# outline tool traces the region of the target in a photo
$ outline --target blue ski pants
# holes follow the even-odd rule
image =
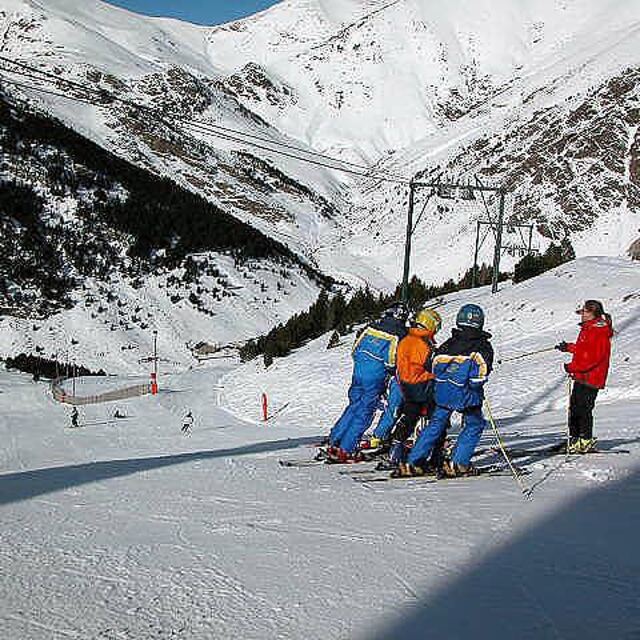
[[[351,385],[348,393],[349,403],[339,419],[335,424],[329,435],[330,444],[341,448],[350,453],[355,452],[362,437],[370,425],[380,398],[384,391],[387,378],[387,370],[384,363],[365,354],[356,354],[354,360],[354,367]]]
[[[455,449],[452,456],[453,463],[469,465],[474,452],[486,424],[481,407],[466,408],[462,413],[463,417],[462,431],[458,437]],[[437,406],[431,417],[427,428],[423,430],[415,444],[407,460],[409,464],[418,465],[429,458],[439,438],[443,436],[448,428],[450,417],[453,411],[445,407]]]
[[[387,395],[387,406],[376,427],[372,435],[383,440],[388,440],[394,425],[400,414],[400,410],[403,400],[402,392],[399,384],[395,376],[392,376],[388,386]]]

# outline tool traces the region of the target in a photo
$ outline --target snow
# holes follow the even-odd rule
[[[182,270],[178,269],[159,274],[147,274],[137,289],[126,277],[114,276],[108,284],[88,279],[85,291],[77,292],[78,304],[72,309],[37,320],[7,316],[0,317],[0,355],[4,358],[22,353],[38,353],[46,358],[78,364],[96,370],[102,369],[111,374],[139,374],[149,368],[140,361],[152,354],[153,330],[158,331],[158,352],[161,369],[173,370],[195,363],[191,348],[200,342],[216,345],[235,345],[268,331],[294,314],[308,308],[317,298],[319,287],[299,268],[267,260],[237,263],[228,255],[214,253],[194,254],[193,258],[208,257],[221,275],[216,278],[206,276],[203,281],[205,291],[198,296],[204,309],[211,312],[208,316],[189,300],[189,292],[195,293],[195,286],[181,282]],[[180,281],[178,285],[169,284],[170,278],[177,276]],[[179,294],[179,302],[171,302],[172,294]]]
[[[630,448],[631,454],[523,460],[533,498],[525,502],[510,476],[431,483],[414,482],[367,486],[324,466],[290,469],[278,467],[278,458],[307,459],[344,405],[350,371],[349,340],[327,352],[325,335],[265,370],[263,364],[221,360],[160,375],[160,395],[80,408],[82,428],[69,430],[69,409],[53,402],[46,386],[20,374],[0,372],[0,629],[4,638],[37,640],[43,638],[390,638],[431,635],[450,638],[503,636],[528,638],[631,637],[639,619],[636,551],[639,446],[635,419],[640,409],[640,266],[618,258],[586,258],[519,285],[504,285],[494,297],[486,289],[450,294],[441,308],[446,334],[459,304],[470,300],[484,305],[499,360],[576,336],[575,308],[586,296],[602,299],[617,327],[609,388],[597,399],[595,428],[603,449]],[[561,372],[562,353],[553,352],[496,367],[488,394],[507,443],[537,447],[564,437],[567,393]],[[268,393],[272,410],[291,404],[265,425],[258,420],[261,392]],[[191,436],[180,434],[181,421],[190,409],[196,419]],[[117,378],[85,384],[107,384],[111,389]],[[128,418],[113,419],[115,407]]]
[[[523,129],[547,106],[570,111],[593,88],[638,66],[637,30],[639,4],[630,0],[483,0],[435,5],[413,0],[286,0],[255,16],[216,27],[201,27],[175,21],[139,16],[98,1],[54,0],[44,3],[8,0],[0,24],[6,54],[86,83],[88,72],[97,70],[114,76],[123,95],[142,103],[155,104],[159,87],[180,105],[193,97],[161,83],[177,66],[208,87],[201,96],[212,102],[197,118],[312,151],[320,151],[405,176],[443,166],[455,159],[452,169],[468,180],[484,168],[483,164],[462,167],[459,155],[469,144]],[[33,99],[100,144],[196,190],[228,212],[280,240],[334,277],[384,290],[394,287],[400,271],[407,189],[356,178],[192,130],[189,145],[204,140],[208,153],[186,158],[179,151],[168,157],[149,147],[141,134],[127,130],[120,115],[28,92]],[[598,234],[564,227],[557,199],[567,196],[553,180],[538,186],[525,182],[515,187],[525,199],[540,192],[546,196],[532,222],[556,219],[556,237],[564,229],[575,239],[578,255],[621,255],[638,227],[637,211],[626,202],[615,210],[593,207],[595,219],[584,224],[597,230],[620,222],[621,231],[603,245]],[[433,220],[429,245],[414,255],[415,271],[430,283],[458,277],[470,266],[475,222],[484,210],[456,205],[443,224]],[[231,153],[239,148],[251,151],[334,205],[337,210],[326,220],[317,204],[297,194],[266,192],[236,175],[243,162]],[[264,86],[241,75],[247,64],[254,65],[277,90],[271,101]],[[593,180],[578,171],[578,188],[607,190],[611,173]],[[551,238],[535,230],[535,243],[544,249]],[[238,73],[242,78],[229,95],[229,75]],[[238,105],[264,119],[268,125],[258,123]],[[634,188],[627,171],[621,178],[628,189]],[[454,118],[446,114],[452,109],[467,113]],[[173,108],[176,118],[194,116]],[[629,167],[629,149],[621,161]],[[104,76],[104,88],[113,89]],[[629,124],[630,136],[638,128]]]
[[[89,303],[44,320],[0,317],[0,356],[37,351],[116,375],[75,380],[77,395],[97,395],[148,381],[154,328],[158,330],[160,395],[80,407],[81,428],[70,429],[69,409],[52,401],[47,385],[20,374],[0,371],[0,631],[5,638],[299,638],[496,637],[631,637],[640,618],[636,550],[640,390],[640,265],[619,257],[638,234],[638,213],[623,201],[571,236],[579,260],[519,285],[503,284],[495,297],[485,289],[450,294],[441,306],[446,334],[462,301],[484,306],[499,360],[554,345],[577,334],[575,309],[585,298],[601,298],[617,327],[609,387],[598,396],[595,427],[603,449],[629,448],[630,454],[523,460],[533,499],[525,502],[511,478],[504,476],[435,484],[359,485],[333,467],[280,468],[278,458],[307,459],[344,407],[351,372],[350,335],[331,351],[325,335],[266,368],[260,359],[243,364],[228,356],[198,365],[189,350],[196,342],[231,343],[260,334],[312,303],[319,290],[298,270],[284,283],[275,264],[236,266],[228,256],[212,256],[236,295],[221,300],[205,298],[215,317],[198,312],[184,300],[171,305],[166,274],[149,276],[138,290],[119,277],[108,283],[86,282],[85,298],[103,299],[102,284],[123,304],[100,315]],[[451,163],[467,145],[518,130],[549,106],[568,114],[591,90],[638,63],[638,3],[627,0],[482,0],[435,5],[414,0],[285,0],[256,16],[214,29],[144,17],[92,0],[4,0],[0,13],[3,53],[84,83],[95,69],[105,74],[97,83],[143,103],[155,103],[159,92],[171,105],[204,101],[203,120],[406,175]],[[257,185],[238,173],[247,161],[233,152],[244,146],[195,131],[206,151],[163,156],[122,124],[120,113],[29,93],[34,100],[98,143],[183,184],[288,245],[339,280],[390,290],[398,280],[402,261],[407,189],[307,165],[263,151],[252,152],[312,191],[310,196],[286,189],[271,193],[272,173]],[[487,392],[507,444],[538,447],[564,437],[567,398],[562,355],[554,351],[497,366]],[[428,208],[414,240],[413,271],[428,282],[442,282],[470,267],[476,219],[485,213],[480,203],[440,203],[445,209]],[[236,98],[216,86],[251,62],[279,92],[269,101],[266,88],[244,81]],[[191,95],[167,81],[176,66],[203,84]],[[630,124],[625,133],[624,182],[631,189],[629,154],[638,129]],[[129,321],[139,304],[153,318],[145,330]],[[188,410],[194,414],[193,434],[184,437],[179,429]],[[273,420],[261,422],[261,393],[267,393]],[[470,109],[456,120],[445,116],[446,107]],[[319,195],[337,209],[331,218],[324,217]],[[551,199],[540,214],[563,218]],[[73,219],[73,202],[59,206],[59,214]],[[479,166],[454,167],[469,179]],[[535,245],[544,250],[550,239],[536,233]],[[479,258],[489,261],[492,248],[488,242]],[[238,105],[265,119],[263,125]]]

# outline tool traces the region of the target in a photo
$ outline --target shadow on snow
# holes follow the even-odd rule
[[[22,501],[42,495],[90,483],[136,474],[174,465],[197,461],[257,454],[291,449],[318,442],[320,436],[309,436],[297,438],[269,441],[232,448],[194,452],[145,458],[102,461],[66,466],[46,468],[0,475],[0,505]]]
[[[558,510],[462,574],[452,576],[451,582],[436,593],[405,610],[405,614],[374,636],[375,640],[442,638],[449,640],[476,638],[558,639],[615,638],[640,639],[640,555],[637,551],[637,533],[640,529],[640,471],[625,479],[591,491]]]

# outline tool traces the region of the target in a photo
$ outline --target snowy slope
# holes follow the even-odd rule
[[[639,617],[636,545],[639,448],[635,421],[640,405],[640,313],[638,265],[620,260],[583,259],[492,297],[485,291],[451,295],[443,309],[447,329],[461,297],[484,305],[500,358],[576,335],[574,307],[585,295],[602,298],[618,327],[610,386],[597,403],[596,418],[602,449],[630,449],[631,454],[522,460],[534,498],[525,502],[509,476],[438,483],[368,486],[357,484],[334,468],[281,469],[278,458],[307,459],[313,452],[307,445],[325,433],[344,402],[350,364],[347,346],[326,352],[320,340],[264,371],[223,361],[162,378],[160,396],[82,409],[83,429],[70,430],[65,409],[51,401],[46,386],[21,375],[0,373],[0,506],[3,524],[0,534],[0,630],[5,638],[38,640],[51,637],[174,638],[371,638],[424,637],[425,629],[443,638],[495,637],[498,610],[501,634],[525,638],[631,637]],[[564,357],[558,353],[495,368],[489,393],[502,430],[509,444],[539,446],[562,438],[566,416],[560,364]],[[267,425],[257,424],[258,390],[269,390],[275,409],[287,400],[292,404]],[[196,418],[192,436],[180,435],[181,421],[189,408]],[[127,418],[112,418],[116,405]]]
[[[96,1],[56,0],[46,3],[12,0],[2,7],[3,54],[34,63],[67,77],[112,90],[145,104],[163,107],[168,118],[194,117],[303,148],[324,151],[408,177],[440,170],[468,180],[477,174],[516,191],[508,219],[535,224],[535,245],[543,250],[550,240],[571,236],[580,256],[603,252],[619,256],[637,236],[638,150],[638,54],[635,42],[640,16],[637,3],[629,0],[544,0],[453,2],[435,6],[414,0],[286,0],[255,16],[218,27],[207,28],[138,16]],[[388,289],[399,279],[407,188],[358,179],[259,149],[247,149],[255,158],[235,153],[244,146],[191,128],[179,134],[140,119],[119,108],[91,108],[28,92],[79,130],[112,149],[199,192],[233,214],[281,240],[334,277]],[[484,211],[456,205],[455,211],[430,218],[430,234],[415,255],[416,272],[427,280],[441,281],[457,276],[469,266],[475,221]],[[615,224],[621,231],[603,242],[600,230]],[[622,94],[607,85],[615,80],[630,84]]]
[[[73,309],[35,320],[8,316],[0,317],[0,357],[4,358],[22,353],[31,353],[62,362],[73,362],[96,370],[103,369],[111,374],[148,372],[150,365],[139,362],[152,354],[153,330],[158,330],[158,353],[161,359],[161,369],[176,370],[194,363],[193,347],[202,342],[217,348],[227,345],[236,345],[266,331],[312,305],[320,289],[301,272],[292,269],[284,279],[281,266],[268,260],[238,265],[228,256],[210,253],[206,257],[218,266],[219,277],[205,277],[203,284],[211,290],[219,290],[219,281],[223,280],[230,294],[204,294],[197,306],[189,300],[190,287],[175,287],[171,280],[180,280],[185,270],[181,268],[158,275],[149,275],[141,286],[133,286],[130,279],[115,275],[106,283],[91,279],[84,290],[76,294],[77,304]],[[202,313],[203,307],[211,313]]]
[[[217,124],[248,134],[290,144],[295,142],[260,118],[219,86],[222,76],[209,58],[205,29],[177,21],[142,17],[95,0],[89,3],[61,0],[46,3],[13,0],[0,8],[1,55],[30,65],[68,80],[113,93],[164,113],[161,123],[120,104],[97,106],[82,104],[22,87],[12,90],[46,106],[49,111],[86,136],[115,153],[198,192],[233,215],[287,242],[294,250],[312,260],[312,251],[320,235],[330,237],[335,227],[333,202],[344,199],[343,189],[330,170],[299,163],[281,155],[270,158],[197,127],[184,127],[184,118]],[[34,85],[34,80],[12,75],[14,79]]]
[[[487,330],[492,333],[497,360],[510,357],[573,339],[577,332],[575,310],[587,298],[601,299],[605,307],[612,315],[618,331],[615,341],[611,381],[599,399],[600,403],[640,398],[638,346],[636,342],[640,312],[640,266],[628,260],[608,258],[585,258],[562,266],[537,278],[515,285],[503,284],[500,292],[492,297],[488,292],[489,287],[457,292],[445,297],[445,304],[437,309],[443,317],[443,333],[437,337],[441,343],[447,338],[459,307],[468,302],[478,303],[486,310]],[[331,424],[341,413],[343,406],[335,400],[346,393],[352,369],[350,354],[352,339],[346,337],[341,348],[325,350],[327,335],[285,359],[277,361],[266,371],[262,362],[253,361],[225,381],[225,399],[236,414],[254,419],[259,417],[259,393],[266,391],[276,407],[290,401],[297,407],[286,409],[289,417],[314,432],[317,428],[318,416],[322,416],[322,424]],[[566,401],[564,379],[557,351],[528,360],[523,360],[498,366],[488,386],[490,398],[498,413],[515,417],[525,405],[529,414],[562,409]],[[256,408],[252,415],[245,410],[248,388],[255,395],[249,405]],[[326,381],[321,385],[312,384],[319,376]]]
[[[195,196],[115,158],[58,123],[3,100],[0,104],[1,167],[0,172],[0,358],[26,353],[60,362],[69,360],[108,373],[141,371],[140,359],[149,357],[154,329],[160,333],[160,357],[172,364],[192,363],[191,348],[202,341],[214,347],[245,340],[265,332],[312,304],[324,282],[284,249]]]

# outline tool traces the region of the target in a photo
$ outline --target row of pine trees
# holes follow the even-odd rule
[[[353,330],[354,326],[370,321],[378,316],[395,301],[400,300],[401,290],[399,285],[393,293],[375,295],[368,288],[357,290],[348,300],[341,291],[332,296],[324,289],[308,310],[295,315],[286,322],[277,326],[265,335],[247,342],[240,350],[242,360],[250,360],[262,354],[266,366],[270,365],[275,357],[284,357],[294,349],[330,331],[336,332],[331,342],[336,343],[339,337]],[[571,244],[566,240],[559,245],[551,244],[545,253],[540,255],[529,254],[514,266],[514,274],[501,273],[499,279],[504,280],[513,277],[514,282],[520,282],[537,275],[575,258]],[[415,275],[409,283],[409,310],[414,311],[444,295],[457,291],[471,288],[473,279],[473,269],[469,269],[458,282],[451,279],[441,285],[427,285]],[[482,263],[477,272],[477,285],[482,286],[489,284],[493,277],[493,267]]]

